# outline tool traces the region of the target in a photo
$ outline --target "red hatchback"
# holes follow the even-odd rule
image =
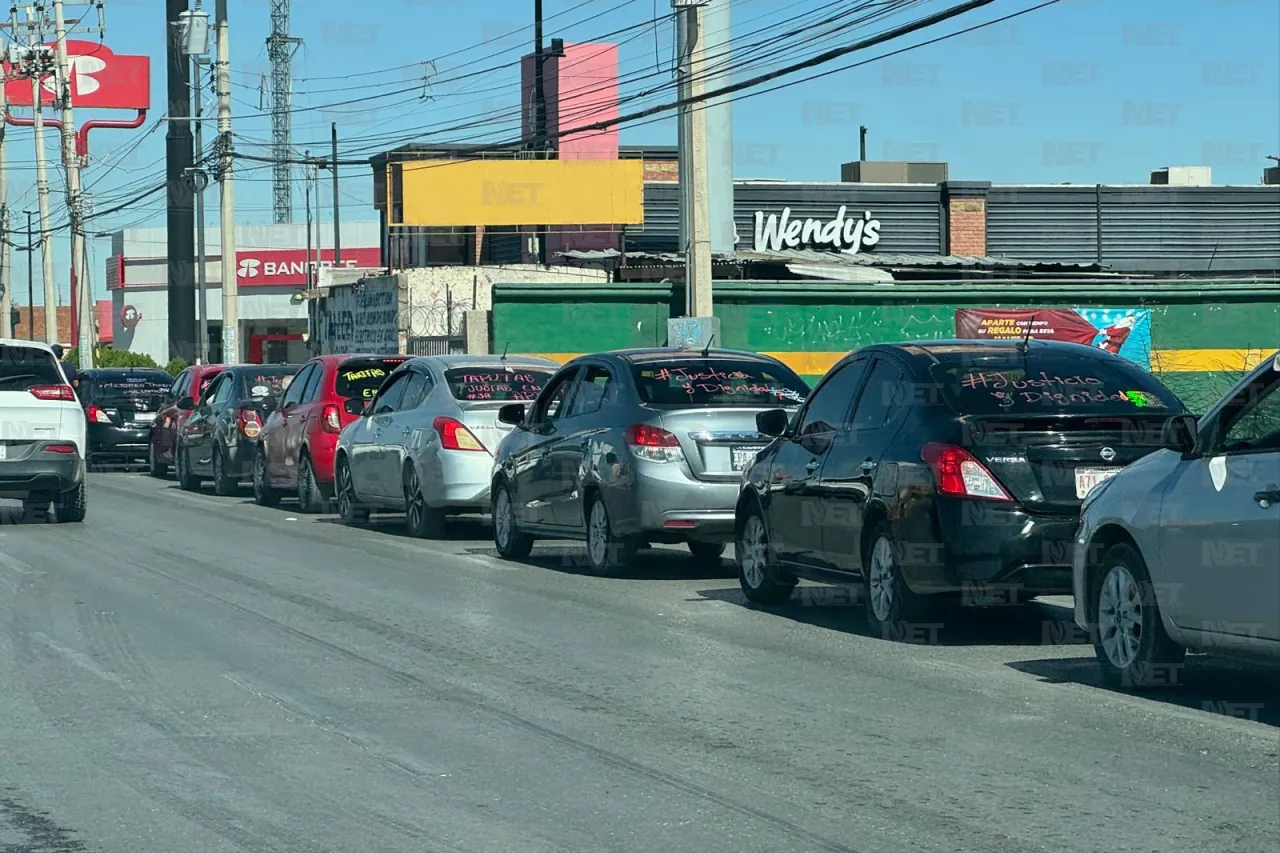
[[[342,429],[359,417],[346,411],[346,401],[353,399],[366,401],[372,398],[387,376],[409,356],[344,354],[319,356],[311,360],[297,373],[278,407],[268,418],[259,437],[259,449],[253,468],[255,501],[264,506],[276,505],[285,492],[296,492],[302,512],[320,512],[333,495],[335,449]]]
[[[200,403],[206,390],[226,365],[213,364],[189,366],[180,373],[164,397],[150,432],[148,459],[150,476],[161,478],[166,477],[174,460],[173,453],[179,429],[190,415],[196,404]],[[184,410],[176,405],[186,397],[191,398],[193,404]]]

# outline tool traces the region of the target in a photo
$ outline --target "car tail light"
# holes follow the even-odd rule
[[[683,453],[676,435],[666,430],[646,424],[634,424],[625,431],[625,439],[634,454],[652,461],[663,462],[678,461],[683,458]]]
[[[257,412],[251,409],[241,409],[238,414],[239,428],[243,435],[251,439],[255,439],[261,432],[262,426]]]
[[[971,454],[961,447],[938,443],[924,444],[922,457],[934,473],[939,493],[943,495],[1002,501],[1010,501],[1011,497],[988,470]]]
[[[106,423],[108,424],[112,422],[110,416],[100,408],[94,405],[90,405],[87,410],[87,416],[90,421],[96,423]]]
[[[436,418],[433,423],[434,427],[441,436],[442,448],[449,450],[482,451],[486,449],[483,445],[465,425],[455,419],[441,416]]]
[[[73,389],[68,385],[44,385],[42,386],[36,386],[29,389],[30,393],[37,398],[43,400],[55,400],[74,401],[77,399]]]
[[[336,404],[327,404],[324,408],[321,423],[323,431],[334,433],[341,433],[341,422],[339,408]]]
[[[47,444],[43,449],[46,452],[65,454],[75,454],[79,451],[74,444],[64,443]]]

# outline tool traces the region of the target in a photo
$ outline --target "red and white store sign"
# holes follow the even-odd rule
[[[262,249],[237,251],[236,277],[239,286],[305,286],[307,279],[307,265],[316,266],[314,249],[309,258],[306,249]],[[381,253],[379,248],[345,248],[341,250],[341,267],[352,268],[375,268],[381,266]],[[334,253],[332,249],[325,249],[320,251],[320,267],[334,267]]]

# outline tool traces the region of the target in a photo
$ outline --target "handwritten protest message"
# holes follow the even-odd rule
[[[488,373],[478,372],[460,374],[452,377],[451,382],[453,386],[455,398],[474,401],[493,400],[530,401],[536,398],[542,389],[546,377],[531,373],[520,373],[498,372]]]
[[[1062,376],[1041,371],[1034,375],[1000,372],[970,372],[963,374],[960,381],[961,387],[967,390],[987,391],[998,400],[1000,408],[1009,408],[1019,403],[1041,403],[1062,405],[1099,404],[1110,402],[1125,402],[1141,408],[1166,406],[1164,401],[1152,393],[1134,390],[1110,390],[1104,388],[1105,382],[1100,378],[1076,374]]]
[[[724,371],[713,368],[698,370],[676,367],[659,369],[652,378],[684,390],[689,397],[700,396],[770,396],[780,399],[802,401],[803,397],[797,391],[767,382],[765,377],[755,376],[740,370]]]

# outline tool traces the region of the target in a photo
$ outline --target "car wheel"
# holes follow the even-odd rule
[[[406,525],[411,535],[420,538],[439,539],[444,537],[446,528],[446,515],[443,510],[429,507],[422,492],[419,476],[412,464],[406,466],[404,481],[404,490],[406,514]]]
[[[752,507],[743,522],[735,548],[735,556],[741,588],[749,601],[764,605],[777,605],[785,602],[792,596],[796,582],[790,579],[779,579],[766,525],[760,507]]]
[[[634,562],[638,547],[638,541],[630,537],[619,537],[614,534],[610,517],[603,498],[597,494],[592,499],[587,516],[587,555],[591,566],[595,573],[602,575],[615,575],[628,571]]]
[[[220,447],[215,444],[212,461],[212,472],[215,494],[219,496],[232,496],[236,494],[239,484],[234,479],[230,479],[226,471],[226,462],[224,454]]]
[[[54,507],[57,523],[78,523],[83,522],[87,514],[87,488],[86,483],[83,479],[77,487],[60,495]]]
[[[1141,555],[1127,543],[1112,546],[1105,554],[1093,593],[1096,626],[1095,649],[1105,682],[1114,687],[1141,689],[1172,686],[1171,670],[1185,658],[1185,649],[1171,639],[1163,626],[1153,584]]]
[[[338,509],[342,523],[349,526],[363,525],[368,522],[370,515],[369,510],[361,505],[356,498],[353,481],[348,461],[344,458],[340,458],[337,464],[335,474]]]
[[[686,544],[695,559],[715,565],[719,563],[726,549],[726,545],[722,543],[699,541],[691,541]]]
[[[194,492],[199,490],[201,482],[200,478],[193,475],[191,471],[186,447],[180,443],[175,446],[174,454],[176,474],[181,489]]]
[[[301,512],[311,514],[323,512],[326,507],[326,502],[314,475],[314,469],[308,455],[304,452],[301,457],[299,465],[298,482],[298,500]]]
[[[882,521],[875,530],[864,557],[863,570],[865,607],[869,625],[886,639],[903,640],[911,633],[913,624],[921,621],[929,615],[931,603],[929,599],[910,590],[903,576],[898,558],[899,549],[895,544],[889,524]]]
[[[149,475],[154,478],[165,478],[168,474],[168,466],[159,461],[157,451],[154,442],[149,443],[148,458],[148,467]]]
[[[499,555],[507,559],[522,559],[528,557],[534,544],[534,537],[520,531],[516,520],[513,501],[507,483],[503,482],[495,494],[492,517],[495,545]]]
[[[261,450],[255,455],[253,470],[253,490],[255,502],[261,506],[271,508],[277,507],[281,499],[280,491],[270,486],[269,478],[267,470],[267,460],[265,452]]]

